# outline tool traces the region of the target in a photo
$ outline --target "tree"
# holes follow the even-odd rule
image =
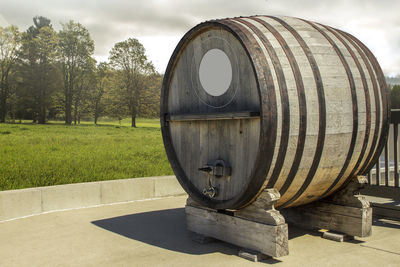
[[[18,50],[20,46],[20,34],[16,26],[9,26],[4,28],[0,26],[0,123],[4,123],[8,112],[8,104],[7,102],[11,95],[10,75],[17,59],[18,54]]]
[[[124,87],[119,85],[121,82],[119,78],[122,75],[116,71],[113,71],[110,79],[111,81],[111,87],[105,87],[103,98],[104,108],[104,112],[107,116],[111,118],[118,119],[120,123],[122,119],[130,115],[130,110],[129,112],[125,94],[126,91]]]
[[[96,85],[96,79],[95,75],[96,61],[91,58],[84,65],[79,68],[75,83],[75,88],[73,98],[73,116],[74,124],[80,123],[81,113],[85,108],[90,93]]]
[[[162,83],[163,79],[163,75],[157,73],[148,76],[145,81],[145,86],[146,90],[141,94],[139,106],[139,112],[138,112],[141,117],[153,118],[159,116],[159,110],[161,90]]]
[[[394,109],[400,109],[400,85],[395,85],[391,88],[390,92],[391,108]]]
[[[93,114],[94,124],[97,124],[98,119],[105,110],[104,99],[104,94],[106,90],[110,88],[111,83],[112,73],[110,69],[108,64],[104,62],[100,62],[96,67],[95,80],[95,86],[92,87],[89,96],[89,110],[91,110]]]
[[[138,109],[140,101],[140,96],[144,89],[146,77],[154,72],[154,66],[147,59],[143,45],[138,40],[130,37],[128,40],[122,42],[116,43],[110,52],[110,57],[109,55],[110,62],[119,72],[121,76],[121,80],[128,109],[132,120],[131,125],[132,127],[136,127],[136,118],[138,113]]]
[[[56,66],[58,47],[58,40],[56,32],[53,29],[49,19],[39,16],[33,19],[34,25],[29,28],[25,34],[24,32],[22,39],[21,58],[24,65],[24,82],[25,86],[29,91],[33,99],[33,118],[34,122],[38,121],[39,125],[46,123],[47,110],[51,104],[51,97],[57,87],[57,74],[58,74]]]
[[[75,23],[74,21],[69,21],[68,23],[64,24],[62,29],[59,33],[61,56],[61,61],[64,85],[65,109],[65,124],[72,124],[72,109],[75,95],[78,91],[76,84],[78,76],[83,74],[78,73],[86,70],[85,69],[92,59],[91,57],[94,51],[94,43],[87,29],[79,23]]]

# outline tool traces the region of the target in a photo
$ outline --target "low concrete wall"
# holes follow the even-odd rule
[[[186,194],[180,185],[175,176],[161,176],[159,177],[148,177],[84,183],[62,185],[15,190],[3,191],[0,192],[0,222],[3,221],[52,211],[88,207],[114,203],[163,197],[181,195]]]

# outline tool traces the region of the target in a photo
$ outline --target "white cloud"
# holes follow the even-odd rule
[[[7,27],[9,24],[0,13],[0,27]]]
[[[400,18],[397,13],[400,8],[400,1],[396,0],[377,1],[369,0],[322,0],[318,1],[310,0],[252,0],[242,1],[220,0],[193,0],[189,1],[173,0],[152,0],[140,1],[116,0],[112,1],[106,0],[42,0],[38,1],[18,0],[0,0],[0,26],[3,18],[7,23],[18,25],[22,31],[32,24],[32,18],[37,15],[42,15],[51,19],[56,30],[60,28],[59,23],[71,20],[78,21],[88,28],[96,44],[95,56],[99,60],[107,60],[109,51],[115,43],[130,37],[138,38],[145,46],[148,56],[156,66],[158,71],[163,72],[175,46],[181,37],[191,28],[200,22],[211,19],[229,17],[261,14],[294,16],[320,22],[349,32],[356,36],[370,48],[376,56],[386,74],[400,74],[400,56],[398,52],[400,45]]]
[[[151,60],[156,68],[160,72],[165,72],[166,67],[171,56],[176,46],[181,38],[181,36],[177,35],[170,35],[172,36],[164,35],[156,35],[152,36],[144,36],[137,38],[144,46],[146,50],[146,54],[148,55],[149,60]]]

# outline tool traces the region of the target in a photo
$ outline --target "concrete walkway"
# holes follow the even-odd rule
[[[51,213],[0,223],[0,266],[191,266],[266,266],[271,264],[281,266],[400,266],[400,223],[392,221],[375,221],[371,237],[350,242],[339,243],[321,238],[318,232],[307,232],[289,226],[290,238],[289,245],[290,255],[277,259],[270,259],[260,263],[254,263],[236,256],[239,248],[222,242],[215,242],[203,245],[191,241],[190,234],[186,231],[184,210],[185,196],[135,202]]]

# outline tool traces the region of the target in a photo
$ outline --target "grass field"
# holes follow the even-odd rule
[[[129,119],[121,122],[101,122],[97,127],[91,123],[82,123],[78,126],[67,126],[60,122],[51,122],[46,125],[39,125],[26,123],[18,124],[0,124],[0,190],[4,190],[72,183],[96,181],[148,176],[169,175],[173,173],[170,167],[164,150],[159,123],[158,119],[139,119],[137,123],[138,128],[129,128]]]

